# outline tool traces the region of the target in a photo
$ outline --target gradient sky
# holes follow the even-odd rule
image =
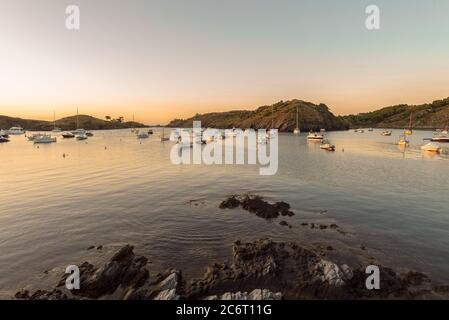
[[[358,113],[397,103],[423,103],[449,96],[449,1],[445,0],[340,0],[309,0],[157,0],[0,0],[0,114],[32,118],[52,119],[54,110],[59,117],[75,114],[77,106],[83,114],[131,118],[134,112],[136,121],[154,124],[209,111],[237,109],[252,109],[258,106],[295,98],[327,104],[335,114]],[[65,7],[70,4],[78,4],[81,10],[81,30],[75,32],[65,29]],[[375,4],[381,8],[381,30],[372,32],[365,29],[365,6]]]

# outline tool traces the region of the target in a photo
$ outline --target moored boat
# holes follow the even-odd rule
[[[382,131],[381,135],[384,136],[391,136],[392,132],[391,130],[385,130],[383,131]]]
[[[401,135],[398,142],[398,145],[403,146],[407,146],[409,145],[409,141],[407,139],[405,135]]]
[[[25,133],[25,132],[22,127],[16,126],[17,127],[12,127],[6,132],[10,135],[21,135]]]
[[[137,138],[140,139],[145,139],[149,138],[149,134],[146,132],[141,132],[137,134]]]
[[[43,134],[42,134],[34,137],[33,142],[36,144],[44,144],[53,143],[57,141],[56,137],[52,137],[51,135]]]
[[[75,135],[71,132],[64,132],[61,134],[63,138],[67,139],[71,138],[75,138]]]
[[[86,133],[81,133],[74,136],[77,138],[75,139],[80,140],[86,140],[88,139],[88,135],[87,137]]]
[[[310,132],[307,137],[308,140],[317,141],[321,141],[324,137],[323,135],[316,132]]]
[[[420,148],[423,150],[423,151],[439,153],[441,151],[441,147],[434,143],[430,142]]]
[[[324,139],[320,145],[320,148],[328,151],[335,151],[335,145],[334,145],[329,142],[325,140]]]

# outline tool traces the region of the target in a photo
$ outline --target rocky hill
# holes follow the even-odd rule
[[[299,126],[302,131],[317,130],[324,128],[327,130],[343,130],[349,128],[349,123],[332,114],[325,104],[316,105],[312,103],[294,99],[290,101],[281,101],[272,105],[262,106],[252,111],[244,110],[199,114],[187,119],[175,119],[168,124],[169,127],[192,127],[193,120],[200,120],[203,127],[222,128],[244,128],[262,129],[276,128],[282,131],[293,131],[296,125],[296,113],[297,107],[299,112]]]
[[[145,125],[135,122],[121,122],[117,120],[112,120],[108,121],[85,115],[79,115],[79,127],[88,130],[118,129],[137,127],[144,127]],[[13,126],[22,126],[25,130],[36,131],[43,131],[52,130],[54,126],[52,121],[33,120],[18,118],[3,116],[0,115],[0,129],[8,129]],[[56,126],[64,130],[74,130],[77,126],[77,116],[72,116],[56,120]]]
[[[341,118],[352,127],[366,127],[389,128],[397,128],[401,129],[409,126],[410,114],[412,118],[412,127],[419,129],[427,129],[444,128],[449,125],[449,98],[441,100],[437,100],[431,103],[419,105],[409,105],[405,104],[387,107],[371,112],[345,116]]]

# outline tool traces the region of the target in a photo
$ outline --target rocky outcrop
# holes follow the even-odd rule
[[[245,129],[249,128],[256,129],[260,129],[275,128],[282,132],[292,132],[297,125],[296,118],[298,111],[298,120],[301,131],[318,130],[322,128],[329,130],[343,130],[348,128],[348,123],[333,114],[325,104],[317,104],[295,99],[290,101],[281,101],[272,105],[261,106],[255,110],[240,110],[225,112],[216,112],[203,114],[199,114],[187,119],[174,119],[167,125],[170,127],[188,127],[192,128],[193,121],[201,121],[202,127],[219,128],[224,129],[233,127]]]
[[[186,297],[199,300],[203,297],[218,297],[229,296],[230,292],[241,292],[264,288],[272,292],[280,292],[285,299],[349,299],[372,298],[416,298],[432,292],[429,286],[430,280],[422,273],[414,272],[403,275],[397,273],[391,269],[380,266],[380,290],[367,290],[365,283],[367,276],[363,267],[352,268],[347,264],[338,264],[327,259],[323,259],[318,253],[292,243],[280,243],[265,239],[261,239],[254,242],[246,243],[236,242],[233,246],[233,259],[231,263],[215,264],[209,267],[202,278],[192,280],[186,289]]]
[[[250,212],[255,214],[260,217],[266,219],[272,219],[276,218],[280,216],[293,216],[294,214],[290,209],[290,205],[283,201],[272,204],[264,200],[261,196],[255,195],[246,195],[240,196],[232,195],[222,202],[219,206],[222,209],[232,209],[240,206],[244,209]]]
[[[367,290],[365,283],[367,276],[363,267],[337,263],[315,251],[292,243],[276,242],[269,239],[260,239],[253,242],[243,243],[237,240],[232,247],[232,258],[230,262],[210,265],[201,278],[191,279],[187,285],[180,270],[173,269],[151,276],[147,267],[147,258],[135,255],[132,246],[126,245],[117,250],[104,262],[97,265],[85,262],[80,265],[80,289],[70,291],[65,286],[67,275],[63,273],[55,287],[50,290],[36,290],[32,293],[27,288],[16,293],[15,299],[49,300],[76,299],[114,299],[141,300],[145,299],[164,300],[191,299],[228,300],[329,299],[402,298],[411,299],[425,297],[448,297],[449,291],[447,286],[432,286],[429,278],[424,274],[413,271],[404,274],[400,274],[389,268],[380,266],[380,290]]]

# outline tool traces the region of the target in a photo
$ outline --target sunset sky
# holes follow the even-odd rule
[[[30,118],[52,119],[54,110],[59,117],[75,114],[77,106],[81,113],[103,117],[107,115],[129,119],[135,114],[135,120],[151,124],[165,123],[174,118],[212,111],[239,109],[253,109],[258,106],[295,98],[327,104],[335,114],[358,113],[389,105],[402,103],[419,104],[449,96],[449,0],[373,0],[311,1],[290,0],[116,0],[0,0],[0,114]],[[81,31],[70,31],[65,28],[65,7],[70,4],[78,4],[81,10]],[[371,32],[365,28],[365,9],[370,3],[380,6],[381,30]]]

